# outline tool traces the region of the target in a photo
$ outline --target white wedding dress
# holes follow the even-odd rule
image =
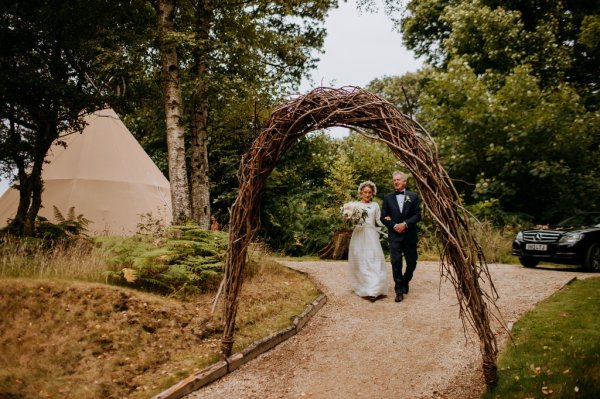
[[[386,263],[384,255],[379,239],[379,235],[378,226],[383,226],[380,220],[380,209],[378,203],[374,202],[367,203],[359,202],[355,202],[354,205],[367,210],[368,215],[366,219],[362,224],[355,227],[352,234],[349,247],[348,264],[349,262],[348,273],[349,278],[353,291],[360,296],[371,296],[376,297],[380,295],[387,295],[388,288]]]

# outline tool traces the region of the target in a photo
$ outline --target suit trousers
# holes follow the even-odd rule
[[[417,246],[405,239],[400,241],[393,241],[389,242],[390,248],[390,254],[393,276],[395,284],[395,294],[408,293],[408,285],[412,278],[417,262]],[[403,255],[406,259],[406,268],[403,274]]]

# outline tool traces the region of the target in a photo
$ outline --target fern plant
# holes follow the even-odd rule
[[[166,294],[204,292],[214,289],[222,279],[227,246],[227,234],[219,231],[212,232],[204,230],[196,226],[173,226],[166,230],[164,236],[158,238],[147,235],[140,235],[111,242],[107,239],[103,244],[110,254],[110,258],[116,271],[107,272],[107,278],[109,282],[130,286]]]
[[[40,238],[45,241],[51,242],[63,240],[75,239],[88,236],[86,234],[88,226],[91,221],[82,214],[76,214],[75,207],[69,208],[66,218],[55,205],[53,207],[55,223],[51,222],[46,218],[42,216],[38,216],[36,220],[36,237]]]

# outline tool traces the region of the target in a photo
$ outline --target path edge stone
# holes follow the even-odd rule
[[[307,306],[305,310],[293,320],[291,325],[268,336],[254,342],[241,351],[226,358],[185,378],[169,388],[151,398],[152,399],[178,399],[209,384],[231,372],[297,334],[304,326],[325,304],[327,300],[327,296],[321,292],[317,298]]]

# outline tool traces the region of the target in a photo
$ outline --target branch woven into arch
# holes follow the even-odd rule
[[[284,153],[300,137],[312,131],[337,126],[353,129],[368,137],[385,143],[413,175],[423,202],[435,220],[438,235],[442,244],[440,250],[442,275],[449,279],[455,288],[459,303],[459,314],[466,332],[467,323],[474,328],[480,339],[485,381],[488,386],[495,384],[497,376],[496,360],[497,344],[490,325],[490,304],[495,308],[497,296],[484,256],[467,223],[467,214],[462,205],[460,198],[444,168],[439,163],[437,150],[432,139],[422,126],[401,112],[391,103],[358,87],[346,87],[338,89],[321,87],[285,103],[273,111],[264,128],[255,139],[250,150],[243,156],[239,172],[240,188],[230,216],[229,248],[224,279],[224,330],[221,347],[222,355],[229,355],[233,347],[235,324],[243,273],[247,260],[247,248],[258,231],[261,194],[268,177]],[[489,293],[481,287],[482,282],[489,284]]]

